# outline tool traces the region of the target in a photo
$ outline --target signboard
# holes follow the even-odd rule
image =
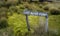
[[[30,26],[28,20],[28,15],[40,16],[45,16],[46,18],[45,30],[45,32],[48,32],[48,15],[45,11],[45,13],[41,12],[33,12],[25,10],[23,13],[26,15],[26,21],[29,32],[30,30]]]
[[[47,13],[39,12],[33,12],[27,11],[23,13],[29,15],[41,16],[47,16],[48,14]]]

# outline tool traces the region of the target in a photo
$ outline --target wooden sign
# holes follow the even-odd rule
[[[23,13],[29,15],[41,16],[47,16],[48,14],[47,13],[39,12],[33,12],[27,11]]]
[[[30,30],[30,26],[28,20],[28,15],[40,16],[45,16],[46,20],[45,28],[45,32],[48,32],[48,13],[44,12],[46,13],[40,12],[32,12],[27,10],[27,11],[22,12],[26,15],[26,21],[28,29],[29,32]]]

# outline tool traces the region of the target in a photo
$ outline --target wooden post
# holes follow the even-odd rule
[[[45,32],[48,32],[48,16],[47,14],[46,19],[45,30]]]
[[[30,31],[30,26],[28,20],[28,15],[26,13],[26,20],[28,31]]]

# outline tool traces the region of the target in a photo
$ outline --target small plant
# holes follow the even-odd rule
[[[59,10],[60,8],[60,7],[58,8]]]
[[[50,14],[55,15],[59,15],[60,14],[60,10],[56,9],[51,9],[50,12]]]
[[[41,8],[42,8],[42,5],[38,6]]]
[[[42,5],[44,6],[48,4],[48,2],[43,2]]]
[[[10,12],[17,12],[17,8],[15,6],[11,6],[9,9]]]
[[[49,11],[49,7],[47,6],[43,8],[45,11]]]
[[[8,27],[8,23],[6,18],[1,18],[0,23],[0,29]]]
[[[48,33],[49,36],[58,36],[58,31],[56,30],[49,30]]]

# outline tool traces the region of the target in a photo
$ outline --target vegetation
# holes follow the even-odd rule
[[[41,3],[37,2],[39,3],[35,2],[36,3],[32,2],[34,3],[29,2],[25,2],[20,0],[0,0],[0,36],[39,36],[42,34],[45,36],[48,36],[48,35],[51,36],[60,36],[60,30],[59,32],[60,28],[60,7],[58,7],[54,6],[54,5],[53,1],[52,3],[46,2]],[[29,31],[27,30],[26,19],[25,15],[23,13],[24,9],[26,9],[26,8],[34,12],[36,11],[41,12],[48,12],[49,16],[48,20],[49,18],[49,30],[47,35],[46,35],[44,31],[45,30],[41,31],[42,29],[43,28],[44,30],[43,26],[42,28],[39,28],[40,27],[39,24],[40,21],[39,20],[40,17],[36,16],[29,16],[29,21],[30,25],[31,29],[30,27],[31,31]],[[42,19],[44,19],[43,17]],[[50,5],[51,5],[51,6],[50,7]],[[41,19],[40,18],[40,20],[41,20]],[[42,32],[44,33],[41,33]],[[36,34],[37,35],[35,35],[35,34]]]

